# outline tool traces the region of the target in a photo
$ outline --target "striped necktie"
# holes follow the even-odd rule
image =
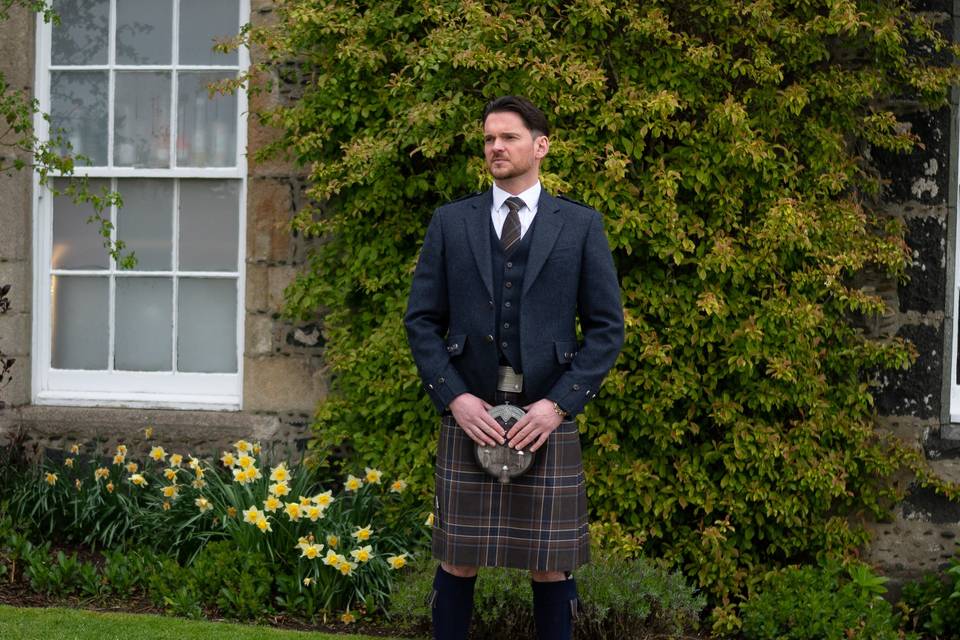
[[[503,226],[500,239],[503,250],[505,254],[510,254],[520,240],[521,234],[521,226],[518,212],[525,204],[523,200],[518,197],[514,196],[507,199],[504,204],[510,209]]]

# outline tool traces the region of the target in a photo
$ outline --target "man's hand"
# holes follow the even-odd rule
[[[480,398],[469,393],[463,393],[455,398],[450,404],[449,408],[458,424],[475,443],[483,445],[493,446],[504,442],[504,430],[500,425],[488,412],[492,406]]]
[[[522,449],[532,442],[531,451],[536,451],[546,442],[549,436],[562,422],[561,416],[557,414],[553,407],[553,402],[547,399],[542,399],[523,408],[528,412],[514,424],[507,434],[509,446],[515,449]]]

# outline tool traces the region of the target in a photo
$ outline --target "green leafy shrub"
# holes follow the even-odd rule
[[[846,569],[838,563],[829,563],[824,567],[789,567],[770,573],[757,590],[740,608],[743,624],[742,635],[745,640],[847,640],[852,637],[864,640],[896,640],[901,638],[892,607],[882,596],[886,579],[875,575],[866,565],[853,565]]]
[[[650,638],[679,637],[697,627],[699,616],[705,605],[705,598],[694,590],[680,574],[670,572],[642,558],[630,560],[606,556],[596,559],[575,573],[582,607],[576,623],[576,637],[585,640],[615,638],[626,640]],[[475,637],[496,640],[535,636],[529,573],[521,570],[481,570],[476,584],[472,630]],[[403,577],[390,603],[388,615],[408,629],[421,630],[428,628],[432,616],[426,601],[432,589],[434,566],[428,563]]]
[[[253,88],[292,84],[291,99],[270,102],[255,115],[278,136],[260,155],[282,154],[309,169],[309,198],[292,225],[297,233],[324,238],[286,294],[289,317],[316,319],[322,310],[332,393],[318,408],[312,447],[318,463],[338,465],[330,451],[353,451],[346,464],[372,463],[388,456],[407,466],[416,489],[429,493],[437,419],[420,386],[401,323],[413,267],[431,212],[438,204],[490,184],[483,163],[479,116],[486,101],[505,92],[526,95],[545,109],[555,133],[542,177],[546,189],[570,194],[602,212],[619,273],[626,315],[626,344],[600,395],[580,418],[589,500],[596,520],[618,521],[644,541],[647,554],[664,558],[708,589],[723,616],[761,574],[786,564],[849,552],[868,538],[849,513],[881,514],[897,494],[888,478],[906,464],[930,482],[918,456],[875,430],[870,373],[909,365],[916,352],[901,339],[869,341],[851,320],[883,312],[884,301],[854,284],[861,269],[901,276],[908,258],[901,224],[869,209],[881,182],[868,163],[869,151],[908,152],[918,141],[896,117],[892,101],[915,98],[921,108],[946,109],[947,90],[958,69],[937,63],[954,51],[927,14],[913,15],[903,1],[834,0],[787,3],[669,0],[647,2],[530,0],[350,3],[279,0],[271,25],[244,32],[263,62],[251,71]]]
[[[926,636],[931,636],[940,640],[960,640],[960,559],[954,558],[944,575],[928,574],[919,580],[905,585],[902,592],[900,605],[904,612],[906,621],[905,626],[910,630],[921,632]]]

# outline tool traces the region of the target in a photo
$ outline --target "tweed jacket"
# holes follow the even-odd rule
[[[599,213],[579,203],[542,192],[539,201],[522,284],[519,327],[525,394],[532,401],[547,397],[575,416],[597,393],[602,380],[614,363],[624,340],[623,312],[616,272]],[[491,254],[491,225],[492,189],[439,207],[431,218],[415,271],[404,320],[410,345],[423,385],[437,409],[442,412],[460,393],[469,392],[493,404],[499,363]],[[578,342],[576,327],[579,320],[583,340]]]

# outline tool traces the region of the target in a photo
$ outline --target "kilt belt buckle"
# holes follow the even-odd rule
[[[498,366],[497,390],[502,392],[521,393],[523,389],[523,374],[518,373],[509,366]]]
[[[534,453],[529,448],[517,450],[509,447],[505,444],[499,444],[492,446],[475,444],[474,451],[477,462],[487,473],[496,478],[503,484],[509,483],[511,479],[519,476],[528,471],[534,461]],[[502,404],[491,408],[487,411],[506,431],[526,413],[516,405]]]

